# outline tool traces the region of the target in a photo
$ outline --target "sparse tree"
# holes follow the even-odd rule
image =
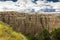
[[[39,39],[37,40],[52,40],[50,38],[50,34],[48,30],[47,29],[43,29],[39,36]]]
[[[53,31],[52,31],[51,35],[52,33],[52,40],[60,40],[60,28],[59,28],[57,29],[56,29]]]

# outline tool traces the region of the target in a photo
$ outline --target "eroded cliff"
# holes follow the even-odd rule
[[[0,12],[0,20],[8,24],[13,27],[14,30],[18,32],[21,32],[27,34],[39,34],[42,29],[45,28],[49,30],[50,32],[55,28],[59,28],[60,26],[60,14],[36,14],[38,13],[32,14],[23,13],[13,12]]]

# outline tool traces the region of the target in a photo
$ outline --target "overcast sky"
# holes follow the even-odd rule
[[[47,0],[49,1],[58,2],[60,0]]]
[[[11,0],[15,2],[18,0]],[[6,0],[0,0],[1,1],[8,1]]]
[[[49,1],[58,2],[60,0],[46,0]],[[15,2],[18,0],[11,0]],[[2,0],[0,0],[0,1],[4,1]],[[36,1],[38,0],[33,0]],[[5,1],[7,0],[3,0]]]

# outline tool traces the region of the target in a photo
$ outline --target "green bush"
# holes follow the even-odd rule
[[[34,35],[27,35],[27,38],[30,40],[34,40]]]
[[[40,34],[36,37],[33,35],[29,35],[26,37],[30,40],[51,40],[50,36],[51,36],[48,30],[44,29],[43,29]]]
[[[4,23],[0,21],[0,40],[27,40],[25,36],[23,34],[19,33],[16,32],[12,30],[12,29],[9,25],[5,24]]]
[[[27,35],[28,40],[37,40],[37,38],[33,35]]]
[[[50,34],[48,30],[44,29],[43,29],[40,34],[38,40],[52,40],[50,38]]]
[[[60,40],[60,28],[57,28],[59,29],[54,29],[56,30],[52,31],[51,36],[52,34],[52,40]]]

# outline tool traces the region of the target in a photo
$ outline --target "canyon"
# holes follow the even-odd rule
[[[16,12],[10,11],[12,12],[0,12],[0,21],[2,21],[7,24],[11,26],[13,29],[14,30],[18,32],[21,32],[25,34],[32,34],[36,35],[40,33],[43,28],[44,30],[44,28],[48,30],[50,32],[57,28],[60,28],[60,14],[59,13],[53,14],[47,14],[43,13],[45,14],[41,13],[42,14],[34,13],[35,14],[23,13]]]

